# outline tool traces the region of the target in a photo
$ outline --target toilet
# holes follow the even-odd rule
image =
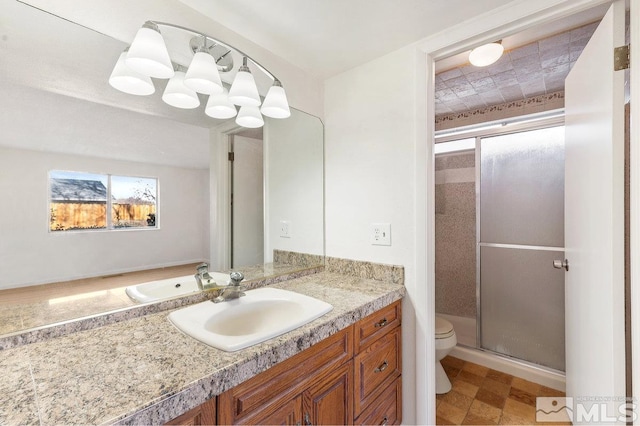
[[[457,342],[456,335],[452,324],[448,321],[440,317],[436,316],[435,321],[435,337],[436,359],[435,377],[436,381],[436,394],[445,394],[451,390],[452,385],[443,368],[440,361],[456,346]]]

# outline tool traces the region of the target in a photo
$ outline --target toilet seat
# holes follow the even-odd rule
[[[435,339],[445,339],[450,337],[455,334],[452,324],[448,321],[442,318],[436,316],[435,321]]]

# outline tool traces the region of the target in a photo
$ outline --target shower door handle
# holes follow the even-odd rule
[[[569,263],[567,259],[563,260],[554,260],[553,263],[553,267],[557,269],[565,269],[567,272],[569,269]]]

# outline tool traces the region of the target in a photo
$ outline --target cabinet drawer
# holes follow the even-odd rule
[[[218,416],[219,424],[229,424],[242,423],[244,418],[257,411],[261,411],[268,405],[277,400],[284,401],[292,398],[306,387],[316,374],[336,368],[352,358],[353,338],[352,327],[339,332],[291,358],[280,363],[249,380],[223,393],[218,396]]]
[[[357,392],[354,403],[355,409],[355,415],[358,416],[372,401],[378,397],[384,389],[401,374],[401,328],[396,328],[370,345],[362,352],[356,356],[354,360],[355,370],[354,378]]]
[[[401,302],[398,301],[366,317],[355,324],[355,352],[358,353],[371,343],[389,332],[401,323]]]
[[[402,419],[402,406],[401,391],[402,387],[401,376],[390,385],[373,401],[369,407],[365,409],[355,423],[357,425],[385,425],[400,424]]]

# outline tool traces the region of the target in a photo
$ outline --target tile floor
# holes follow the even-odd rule
[[[563,397],[565,393],[476,364],[448,356],[442,360],[442,364],[452,384],[452,390],[446,394],[437,395],[436,406],[436,424],[441,425],[494,425],[498,424],[521,425],[535,424],[536,397]]]

